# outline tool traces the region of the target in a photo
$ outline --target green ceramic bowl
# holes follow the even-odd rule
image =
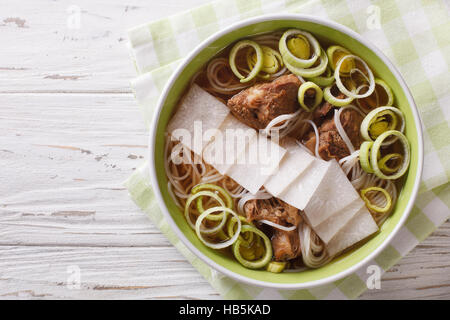
[[[181,240],[195,255],[216,270],[239,281],[254,285],[283,289],[302,289],[325,284],[340,279],[353,272],[371,260],[385,248],[406,219],[414,203],[422,173],[423,153],[422,128],[414,101],[401,75],[383,53],[355,32],[340,24],[310,16],[293,14],[276,14],[257,17],[237,23],[213,35],[200,44],[184,61],[177,69],[168,82],[159,101],[151,128],[149,145],[150,155],[150,176],[160,207],[170,225]],[[276,274],[261,270],[246,269],[233,259],[203,245],[186,222],[182,213],[176,206],[168,193],[167,184],[163,163],[164,137],[165,128],[179,99],[195,72],[222,49],[239,39],[255,34],[268,32],[284,28],[298,28],[313,33],[320,41],[341,45],[363,58],[369,65],[377,76],[389,84],[395,96],[394,105],[402,110],[406,118],[406,134],[410,142],[412,157],[410,166],[394,212],[383,225],[379,233],[357,249],[339,257],[324,267],[299,273],[284,273]]]

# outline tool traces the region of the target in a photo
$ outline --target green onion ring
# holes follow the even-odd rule
[[[353,55],[346,55],[339,60],[336,67],[334,74],[335,80],[336,80],[336,84],[340,91],[347,96],[357,99],[364,98],[370,96],[374,92],[375,86],[375,81],[373,73],[364,60],[357,56]],[[368,77],[369,86],[368,90],[363,94],[357,94],[355,90],[349,91],[343,84],[340,78],[340,69],[344,61],[349,58],[360,61],[361,63],[367,71],[369,78]],[[363,72],[358,69],[351,69],[354,70],[358,70],[361,72]],[[352,71],[349,72],[352,73]]]
[[[374,142],[370,141],[366,141],[361,144],[359,154],[359,158],[361,167],[365,172],[370,173],[374,173],[374,171],[370,164],[370,150]]]
[[[383,88],[388,98],[388,100],[385,104],[384,102],[384,106],[392,106],[394,101],[394,97],[391,89],[387,83],[382,80],[377,78],[376,80],[375,78],[375,84]],[[357,99],[357,102],[358,106],[362,108],[360,104],[360,99]],[[374,93],[376,90],[376,85],[375,88]],[[367,87],[368,87],[368,85],[364,85]],[[362,100],[365,98],[361,99]]]
[[[335,66],[334,61],[333,56],[335,52],[340,51],[347,55],[351,55],[352,53],[346,49],[342,47],[337,45],[333,45],[333,46],[328,47],[326,51],[328,58],[329,62],[329,66],[334,70],[336,69],[336,64]],[[350,72],[345,72],[341,71],[342,74],[347,74]],[[337,61],[338,63],[341,58],[342,60],[342,57]],[[354,65],[354,64],[355,63],[351,64]]]
[[[403,159],[403,155],[402,155],[398,153],[391,153],[389,154],[388,154],[378,161],[378,165],[381,171],[389,173],[393,173],[397,171],[400,167],[401,163],[397,166],[393,168],[387,166],[386,163],[387,162],[392,159],[395,158]]]
[[[308,112],[310,112],[314,110],[321,102],[323,97],[323,92],[321,88],[316,84],[314,82],[308,81],[301,84],[298,91],[298,101],[302,108]],[[305,94],[307,90],[312,89],[313,89],[316,93],[314,98],[315,98],[313,106],[311,108],[307,106],[306,105],[304,99],[305,101]]]
[[[261,47],[263,54],[263,65],[260,71],[269,74],[273,74],[277,72],[283,65],[283,60],[280,54],[275,50],[267,46],[262,45]],[[257,56],[249,51],[247,55],[247,63],[250,70],[253,69],[257,61]],[[267,62],[271,62],[271,66],[266,66]]]
[[[308,78],[307,80],[311,81],[322,87],[324,87],[332,85],[334,81],[334,75],[329,67],[327,67],[325,71],[322,75],[314,77]]]
[[[267,265],[266,270],[273,273],[278,273],[282,272],[285,268],[287,264],[287,262],[272,261]]]
[[[229,237],[232,237],[234,234],[235,233],[234,228],[237,222],[237,218],[233,217],[232,218],[228,220],[227,228],[227,232]],[[247,247],[250,246],[250,245],[253,240],[253,233],[249,233],[249,235],[246,240],[241,234],[239,237],[239,239],[241,239],[243,245]],[[239,216],[239,218],[241,221],[241,223],[248,223],[248,221],[243,216]]]
[[[352,97],[348,97],[343,99],[336,98],[331,92],[331,90],[332,86],[327,86],[324,90],[323,92],[325,100],[334,106],[341,107],[348,105],[354,100]]]
[[[221,206],[225,207],[225,204],[223,200],[216,193],[209,191],[201,191],[195,194],[191,194],[188,198],[186,202],[184,213],[186,219],[191,228],[195,230],[195,226],[192,222],[190,218],[190,214],[189,209],[192,202],[196,199],[203,196],[208,196],[213,198],[218,201]],[[215,217],[210,217],[210,220],[218,220],[223,219],[223,217],[224,213],[221,214],[213,216]]]
[[[391,89],[387,83],[380,79],[375,79],[375,83],[384,89],[388,98],[388,100],[385,104],[385,106],[392,106],[394,99],[393,93]]]
[[[402,112],[397,108],[390,106],[383,106],[374,109],[366,115],[361,124],[360,129],[361,136],[368,141],[374,141],[370,135],[369,130],[372,123],[378,118],[380,113],[384,116],[386,110],[393,112],[400,117],[401,123],[399,130],[401,132],[403,132],[405,127],[405,120]],[[390,144],[397,140],[395,139],[390,140],[392,141],[384,142],[383,147]],[[391,130],[395,130],[397,128],[390,128]]]
[[[233,209],[234,203],[230,195],[222,187],[212,184],[202,184],[195,186],[191,191],[192,194],[196,194],[198,191],[211,189],[218,192],[225,198],[226,206],[227,207],[231,209]],[[203,197],[199,197],[198,199],[197,197],[197,208],[200,214],[204,212],[204,210],[202,202]],[[210,219],[213,220],[215,219]]]
[[[242,225],[241,231],[242,233],[249,232],[255,233],[263,239],[266,251],[263,257],[255,261],[250,261],[243,258],[239,250],[242,240],[238,239],[234,242],[232,247],[234,255],[238,261],[245,267],[252,269],[258,269],[263,267],[269,263],[272,258],[272,245],[270,239],[260,230],[253,226],[249,225]]]
[[[321,75],[326,70],[328,63],[328,58],[326,54],[323,50],[321,50],[320,59],[320,64],[314,67],[308,68],[299,68],[294,66],[289,63],[283,58],[284,60],[285,65],[289,71],[298,76],[300,76],[308,78],[315,77]]]
[[[317,60],[321,54],[321,49],[319,43],[310,33],[306,32],[296,29],[290,29],[285,32],[280,39],[279,44],[279,50],[282,56],[285,63],[295,68],[308,68],[314,64]],[[312,57],[308,59],[302,59],[295,56],[289,49],[287,45],[288,36],[301,35],[305,37],[309,42],[312,45],[313,51]]]
[[[217,207],[213,207],[208,209],[201,214],[198,218],[195,225],[195,230],[198,237],[205,245],[211,248],[216,249],[221,249],[229,246],[233,244],[238,238],[240,234],[242,225],[240,219],[239,221],[238,216],[234,211],[229,208],[222,206]],[[238,225],[236,232],[231,238],[226,241],[218,243],[209,242],[203,238],[201,228],[202,221],[210,214],[219,211],[224,211],[231,214],[238,219]]]
[[[241,83],[249,82],[258,75],[261,70],[263,66],[263,52],[259,44],[253,41],[249,40],[242,40],[234,45],[230,52],[229,59],[229,63],[232,70],[235,75],[239,78]],[[248,46],[254,48],[256,55],[256,62],[254,67],[246,77],[240,73],[236,65],[235,59],[237,54],[239,50]]]
[[[393,180],[398,178],[404,175],[409,167],[410,159],[410,148],[408,140],[402,132],[395,130],[390,130],[381,134],[375,141],[371,149],[370,162],[376,176],[383,179]],[[387,175],[382,172],[378,165],[378,153],[385,139],[392,135],[398,137],[399,141],[402,143],[404,151],[404,156],[401,167],[395,174],[391,175]]]
[[[361,192],[361,197],[366,204],[369,210],[379,213],[384,213],[388,212],[391,208],[392,204],[392,198],[388,192],[383,188],[379,187],[367,187],[369,188],[362,189]],[[380,207],[372,204],[368,198],[366,197],[366,193],[371,192],[375,192],[373,191],[377,191],[382,192],[386,199],[386,204],[384,207]]]

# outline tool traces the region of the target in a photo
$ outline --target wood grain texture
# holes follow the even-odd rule
[[[80,30],[66,27],[72,1],[30,0],[21,1],[5,0],[0,11],[0,38],[3,44],[0,58],[0,299],[62,299],[81,298],[88,299],[111,298],[202,299],[219,298],[217,293],[178,252],[131,201],[122,183],[146,157],[147,134],[128,83],[135,75],[126,44],[126,31],[129,27],[155,19],[207,2],[207,0],[115,1],[76,1],[81,11]],[[432,298],[450,299],[450,223],[447,222],[384,276],[381,290],[366,291],[361,298],[366,299]],[[81,289],[68,289],[69,269],[75,265],[81,272]]]

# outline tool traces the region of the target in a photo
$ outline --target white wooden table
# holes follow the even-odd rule
[[[191,298],[198,299],[220,298],[216,292],[132,203],[122,183],[145,158],[147,136],[129,86],[129,80],[136,76],[126,48],[126,30],[134,25],[169,15],[208,1],[204,0],[115,0],[54,1],[50,0],[2,0],[0,7],[0,287],[0,298],[84,298]],[[450,223],[447,222],[384,276],[381,290],[366,291],[362,299],[423,298],[450,298]],[[81,276],[80,289],[70,288],[72,272],[79,269]],[[80,28],[76,30],[72,14],[80,8]]]

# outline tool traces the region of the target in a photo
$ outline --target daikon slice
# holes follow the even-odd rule
[[[267,180],[278,168],[279,164],[286,152],[286,150],[271,140],[260,134],[258,134],[254,140],[248,145],[245,151],[238,156],[237,163],[229,168],[230,169],[226,174],[254,195],[263,185]]]
[[[326,174],[330,166],[330,162],[325,161],[314,157],[312,164],[287,187],[278,197],[287,203],[301,210],[305,208],[310,201]]]
[[[237,160],[241,153],[245,152],[246,146],[256,140],[257,131],[239,121],[230,113],[225,119],[218,130],[214,133],[212,139],[206,146],[203,151],[203,157],[206,162],[214,167],[220,173],[224,175],[228,172],[231,167],[237,163]]]
[[[353,201],[360,197],[337,162],[334,159],[328,162],[329,167],[324,178],[315,192],[314,195],[304,208],[305,214],[308,218],[313,228],[323,222],[348,205]]]
[[[210,129],[215,130],[219,128],[229,113],[229,110],[224,103],[220,101],[196,84],[193,84],[183,99],[178,109],[168,124],[167,130],[175,139],[180,141],[187,147],[198,155],[202,154],[203,149],[211,139],[212,135]],[[204,135],[209,137],[204,140]]]
[[[351,220],[359,211],[365,204],[361,198],[357,198],[348,205],[335,214],[330,217],[315,227],[313,229],[323,242],[327,243]]]
[[[334,256],[349,247],[366,238],[374,233],[378,231],[378,227],[367,208],[364,205],[358,212],[329,242],[326,246],[326,248],[330,256]]]
[[[296,143],[295,139],[289,138],[284,138],[280,145],[286,149],[286,154],[281,161],[278,169],[264,184],[265,189],[272,195],[277,196],[283,192],[292,182],[296,178],[306,170],[311,165],[314,160],[314,157]]]

